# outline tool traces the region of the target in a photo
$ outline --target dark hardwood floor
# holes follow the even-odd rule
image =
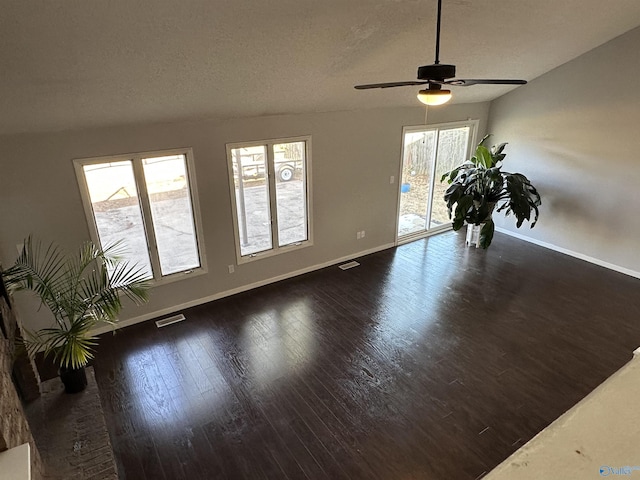
[[[362,266],[345,271],[332,267],[186,310],[187,321],[159,329],[150,321],[102,337],[94,366],[109,429],[122,478],[133,480],[240,478],[255,479],[479,479],[631,359],[631,352],[640,345],[640,281],[498,233],[489,251],[464,248],[464,236],[451,232],[357,259]]]

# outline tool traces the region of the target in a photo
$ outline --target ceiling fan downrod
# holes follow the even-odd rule
[[[434,64],[439,64],[440,35],[441,25],[441,6],[442,0],[438,0],[437,15],[436,35],[435,58]]]

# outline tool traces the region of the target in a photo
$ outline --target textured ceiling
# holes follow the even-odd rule
[[[417,66],[433,63],[436,0],[252,0],[0,0],[0,133],[59,130],[130,123],[247,116],[416,105],[416,87],[366,91],[353,90],[355,84],[415,79]],[[640,0],[443,0],[441,62],[457,64],[458,78],[521,78],[530,80],[640,24]],[[515,87],[476,86],[454,89],[454,103],[489,101]]]

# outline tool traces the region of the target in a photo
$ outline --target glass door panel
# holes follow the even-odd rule
[[[462,127],[460,128],[443,129],[439,131],[438,140],[438,144],[435,171],[436,169],[430,224],[431,228],[450,223],[448,212],[444,198],[444,194],[449,186],[447,182],[439,182],[443,175],[465,161],[469,142],[470,127]]]
[[[415,132],[406,132],[404,138],[403,163],[402,173],[398,229],[398,236],[404,236],[425,231],[427,223],[428,204],[432,188],[432,168],[434,156],[436,152],[436,130],[426,130]]]
[[[466,160],[468,153],[470,138],[473,132],[472,124],[453,127],[442,127],[432,126],[428,127],[408,128],[404,130],[402,165],[398,219],[398,240],[424,235],[435,229],[448,225],[450,221],[443,197],[448,186],[447,182],[440,182],[441,176]]]

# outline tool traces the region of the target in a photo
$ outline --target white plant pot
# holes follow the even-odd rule
[[[476,249],[479,247],[480,233],[485,224],[484,222],[479,225],[467,224],[466,246],[471,246],[475,245]]]

